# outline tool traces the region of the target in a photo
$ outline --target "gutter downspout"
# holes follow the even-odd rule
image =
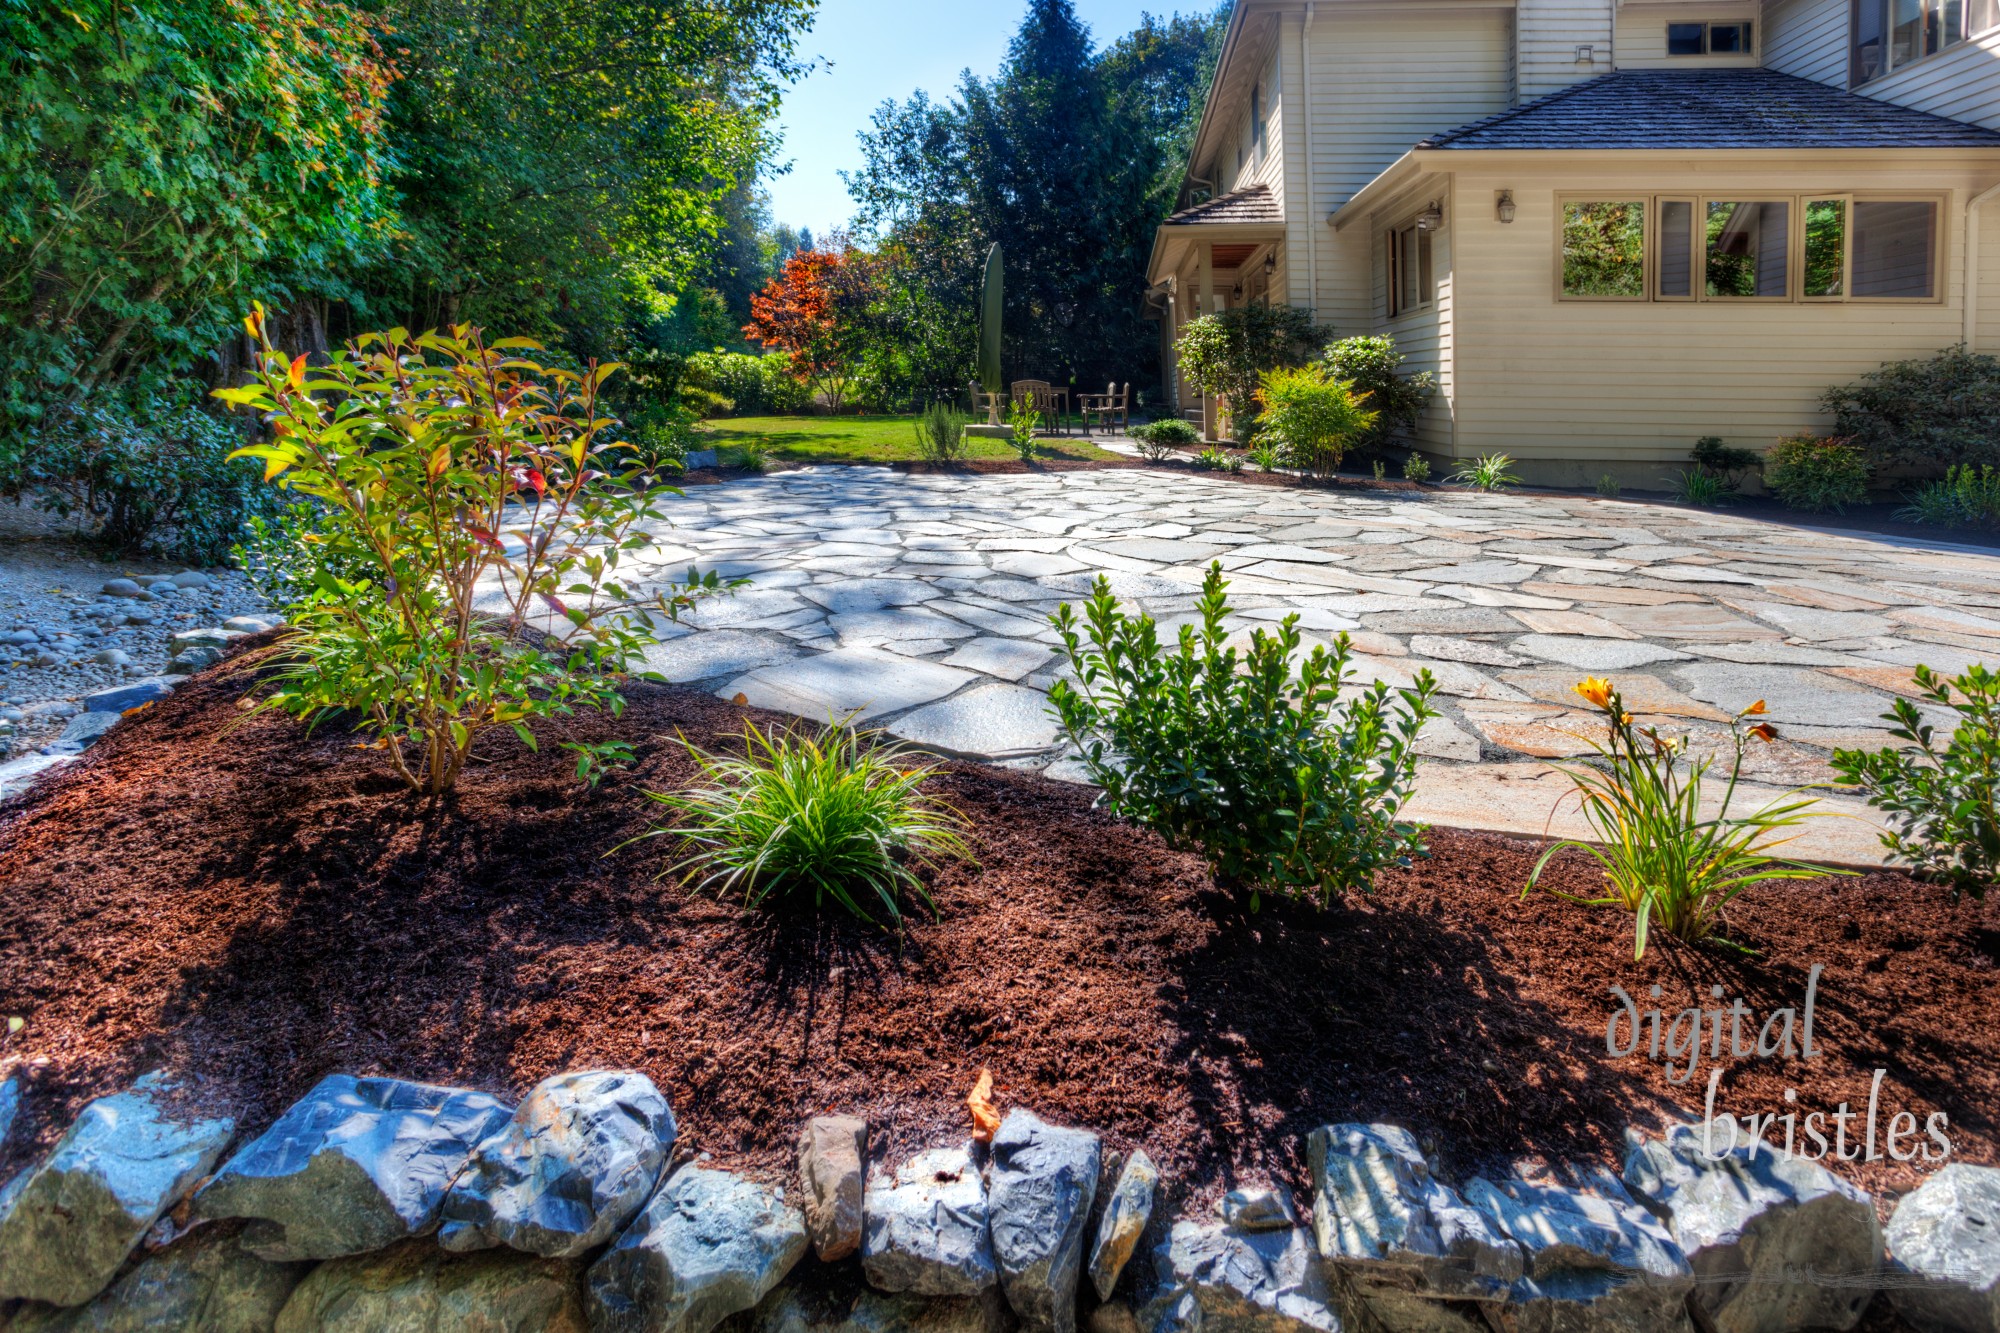
[[[1317,195],[1314,185],[1314,160],[1312,130],[1312,109],[1310,76],[1312,55],[1310,38],[1316,15],[1316,5],[1308,0],[1302,30],[1302,59],[1301,92],[1305,162],[1304,187],[1307,200],[1306,215],[1307,264],[1309,289],[1308,307],[1316,313],[1318,290],[1317,281],[1316,240],[1319,223],[1316,212]]]
[[[1969,353],[1977,350],[1979,274],[1979,209],[1988,201],[2000,196],[2000,185],[1996,185],[1970,198],[1965,209],[1966,227],[1964,247],[1964,319],[1963,340]]]

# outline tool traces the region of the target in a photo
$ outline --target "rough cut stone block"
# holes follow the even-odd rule
[[[428,1230],[436,1221],[441,1201],[475,1147],[507,1123],[509,1107],[487,1094],[390,1079],[327,1076],[264,1133],[236,1153],[197,1196],[197,1212],[206,1218],[249,1218],[243,1244],[260,1257],[275,1261],[334,1258],[374,1250]]]
[[[678,1133],[668,1101],[645,1075],[631,1071],[584,1071],[547,1078],[530,1092],[502,1130],[481,1144],[443,1202],[440,1244],[458,1252],[499,1244],[549,1257],[574,1257],[610,1239],[638,1211],[655,1188]]]
[[[200,1228],[168,1248],[141,1261],[88,1304],[66,1308],[30,1305],[7,1327],[7,1333],[153,1333],[157,1330],[188,1330],[203,1333],[271,1333],[276,1318],[311,1265],[266,1263],[241,1249],[235,1236],[220,1228]]]
[[[1158,1169],[1143,1150],[1137,1150],[1125,1161],[1103,1210],[1090,1253],[1089,1272],[1100,1301],[1109,1301],[1123,1270],[1135,1251],[1150,1220],[1158,1178]]]
[[[1692,1271],[1683,1252],[1659,1221],[1633,1202],[1550,1185],[1529,1184],[1516,1180],[1489,1181],[1477,1177],[1467,1185],[1466,1200],[1492,1220],[1497,1229],[1523,1247],[1527,1276],[1540,1278],[1570,1270],[1601,1270],[1678,1281],[1683,1291],[1692,1285]]]
[[[1454,1297],[1498,1300],[1523,1273],[1522,1250],[1452,1190],[1434,1179],[1417,1143],[1407,1130],[1389,1125],[1341,1124],[1314,1130],[1308,1140],[1309,1163],[1315,1190],[1313,1230],[1321,1255],[1349,1269],[1360,1282]]]
[[[998,1276],[993,1253],[985,1187],[965,1148],[931,1150],[917,1155],[898,1168],[892,1180],[873,1179],[864,1195],[862,1265],[869,1282],[882,1291],[938,1296],[975,1296],[995,1285]]]
[[[2000,1333],[2000,1169],[1955,1163],[1947,1165],[1899,1203],[1887,1228],[1888,1250],[1898,1272],[1889,1294],[1898,1311],[1918,1329],[1949,1330],[1953,1333]]]
[[[1073,1333],[1084,1240],[1102,1162],[1098,1137],[1085,1131],[1048,1125],[1028,1111],[1016,1109],[1009,1112],[992,1140],[988,1195],[993,1250],[1003,1292],[1029,1333]]]
[[[0,1299],[21,1298],[73,1306],[88,1301],[106,1286],[152,1224],[213,1166],[235,1131],[228,1118],[204,1119],[165,1103],[172,1087],[160,1074],[148,1074],[127,1091],[90,1102],[43,1163],[10,1182],[0,1214]]]
[[[835,1261],[856,1253],[861,1243],[867,1122],[857,1117],[826,1116],[810,1119],[802,1129],[799,1146],[801,1179],[807,1227],[817,1256],[824,1261]]]
[[[1140,1328],[1157,1333],[1190,1333],[1204,1329],[1241,1330],[1245,1333],[1339,1333],[1342,1324],[1328,1277],[1307,1229],[1243,1233],[1219,1224],[1205,1226],[1182,1220],[1154,1253],[1149,1297],[1137,1316]]]
[[[86,712],[101,712],[122,713],[149,703],[156,703],[170,696],[178,681],[168,677],[151,677],[99,690],[83,697],[82,705]]]
[[[782,1281],[809,1245],[803,1218],[775,1192],[723,1172],[688,1166],[674,1172],[614,1246],[589,1269],[587,1284],[591,1324],[596,1333],[706,1333],[730,1315],[751,1309]]]
[[[274,1333],[444,1333],[448,1330],[483,1333],[586,1333],[576,1265],[571,1261],[544,1259],[505,1250],[454,1256],[421,1239],[373,1253],[334,1260],[315,1267],[295,1290],[278,1317]]]
[[[1677,1126],[1663,1139],[1639,1139],[1628,1151],[1622,1179],[1635,1195],[1661,1214],[1701,1281],[1696,1294],[1721,1333],[1782,1333],[1785,1329],[1852,1329],[1869,1303],[1884,1243],[1870,1196],[1815,1163],[1752,1145],[1710,1159],[1699,1127]],[[1787,1279],[1807,1272],[1840,1277],[1838,1282]]]
[[[910,1294],[886,1294],[865,1289],[850,1295],[803,1291],[789,1284],[780,1284],[751,1313],[733,1318],[723,1326],[730,1333],[1013,1333],[1018,1325],[996,1288],[979,1297],[923,1297]]]

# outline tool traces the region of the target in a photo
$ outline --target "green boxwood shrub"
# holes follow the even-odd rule
[[[1805,435],[1779,440],[1764,459],[1764,485],[1789,508],[1802,511],[1843,513],[1847,505],[1866,501],[1870,471],[1866,457],[1851,439]]]

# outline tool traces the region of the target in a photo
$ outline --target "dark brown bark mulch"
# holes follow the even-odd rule
[[[916,921],[901,939],[842,921],[756,917],[658,878],[661,842],[611,852],[650,819],[641,791],[689,781],[693,770],[673,737],[719,744],[755,714],[692,691],[635,686],[623,721],[591,716],[548,727],[539,755],[495,734],[453,797],[429,802],[406,793],[350,734],[237,711],[247,676],[224,665],[114,732],[95,752],[0,811],[0,1011],[28,1021],[0,1046],[0,1063],[30,1062],[29,1105],[0,1171],[47,1145],[85,1100],[156,1066],[182,1071],[254,1133],[329,1071],[372,1072],[519,1094],[546,1074],[586,1066],[637,1066],[669,1093],[691,1146],[772,1180],[789,1176],[797,1123],[829,1109],[868,1114],[891,1157],[964,1133],[963,1097],[982,1065],[994,1069],[1002,1100],[1148,1148],[1196,1196],[1259,1176],[1303,1186],[1302,1138],[1314,1125],[1342,1119],[1398,1120],[1438,1146],[1454,1173],[1522,1157],[1615,1159],[1625,1125],[1700,1103],[1710,1061],[1684,1086],[1644,1057],[1607,1058],[1608,986],[1664,986],[1670,1011],[1719,984],[1759,1013],[1801,1003],[1810,966],[1821,963],[1813,1062],[1724,1059],[1723,1104],[1737,1112],[1782,1113],[1785,1088],[1798,1089],[1801,1110],[1867,1103],[1873,1069],[1886,1069],[1880,1111],[1946,1112],[1959,1159],[1993,1163],[2000,1088],[2000,904],[1951,903],[1942,890],[1893,874],[1777,886],[1750,894],[1730,915],[1734,936],[1757,955],[1657,947],[1635,965],[1625,917],[1518,893],[1535,848],[1520,838],[1438,831],[1432,858],[1325,914],[1289,907],[1250,916],[1214,886],[1197,860],[1092,809],[1090,791],[988,766],[949,763],[933,784],[971,817],[979,862],[934,877],[940,919]],[[587,792],[557,741],[619,735],[638,745],[638,769]],[[1836,1167],[1874,1189],[1908,1189],[1917,1169],[1887,1162]],[[1579,857],[1559,862],[1558,886],[1589,891],[1594,873]]]

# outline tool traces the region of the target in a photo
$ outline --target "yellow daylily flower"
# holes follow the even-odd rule
[[[1597,708],[1608,708],[1613,686],[1608,680],[1594,677],[1585,679],[1574,686],[1574,692]]]
[[[1756,716],[1764,714],[1767,710],[1766,701],[1760,699],[1742,711],[1741,716]]]

